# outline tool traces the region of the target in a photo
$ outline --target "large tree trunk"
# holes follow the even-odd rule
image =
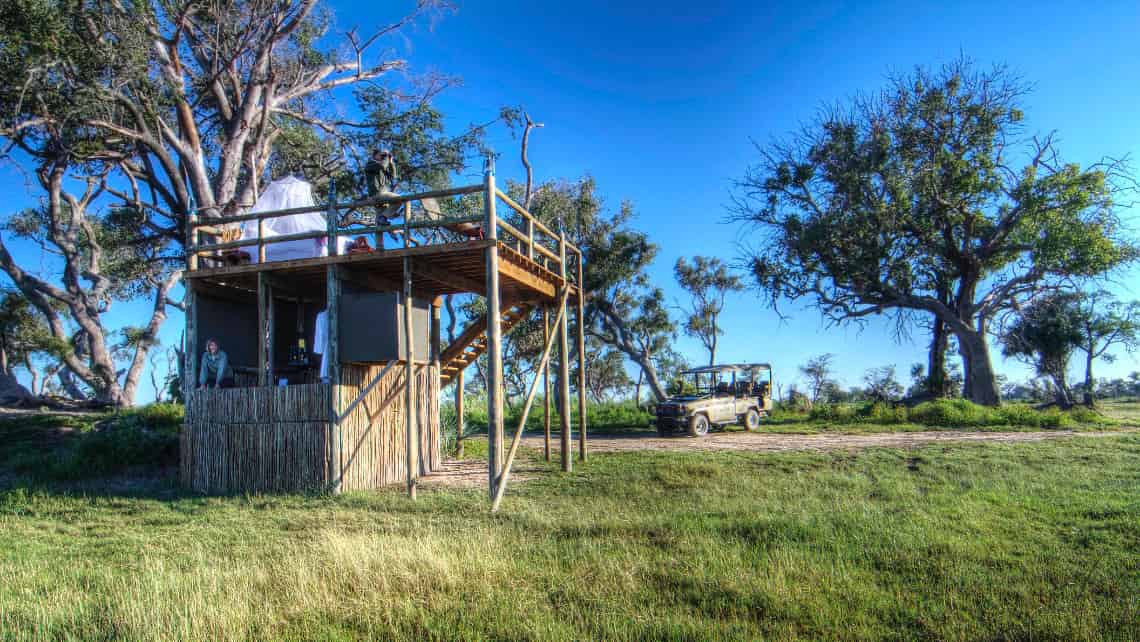
[[[644,372],[639,370],[639,375],[637,383],[635,387],[635,396],[634,400],[637,407],[640,408],[640,397],[641,389],[644,379]]]
[[[1000,404],[1000,396],[984,332],[960,326],[955,333],[964,367],[964,397],[977,404],[988,406],[996,406]]]
[[[9,372],[4,372],[0,374],[0,405],[16,405],[33,399],[33,395],[29,390],[19,383],[14,375]]]
[[[1091,408],[1095,406],[1094,384],[1093,373],[1094,347],[1090,345],[1086,350],[1086,361],[1085,386],[1083,396],[1083,404]]]
[[[949,332],[944,321],[935,316],[933,320],[931,344],[929,348],[928,365],[928,374],[926,385],[928,394],[934,398],[940,398],[948,396],[948,380],[946,368],[946,354],[948,347]]]
[[[659,379],[658,375],[650,357],[643,355],[639,355],[634,358],[635,363],[639,366],[645,379],[658,402],[664,401],[668,396],[664,388]]]
[[[1062,409],[1067,410],[1073,407],[1072,394],[1066,381],[1064,371],[1049,373],[1055,385],[1055,397],[1057,405]]]

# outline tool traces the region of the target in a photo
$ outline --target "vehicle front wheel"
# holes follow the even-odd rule
[[[761,417],[759,412],[754,408],[750,408],[746,413],[744,417],[744,424],[747,430],[754,431],[759,429]]]
[[[699,414],[694,416],[690,419],[688,432],[691,436],[698,437],[707,435],[710,429],[710,424],[708,418],[704,415]]]

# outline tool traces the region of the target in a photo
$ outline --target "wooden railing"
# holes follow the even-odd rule
[[[325,239],[329,256],[338,254],[338,237],[372,236],[375,249],[382,249],[385,234],[398,239],[404,247],[440,244],[448,242],[446,235],[429,232],[446,230],[454,232],[464,226],[479,224],[484,238],[493,238],[572,283],[578,282],[582,257],[580,249],[533,216],[525,208],[495,186],[493,173],[488,173],[484,183],[406,195],[374,197],[338,203],[333,191],[326,204],[314,206],[201,219],[195,214],[190,215],[187,245],[187,267],[189,271],[199,270],[200,256],[210,256],[222,261],[221,251],[241,248],[256,248],[258,262],[266,262],[266,248],[270,244],[309,239]],[[483,213],[457,216],[435,216],[422,206],[425,199],[440,199],[476,193],[483,194]],[[306,213],[324,213],[328,229],[266,237],[266,222],[277,218]],[[203,236],[220,236],[228,226],[236,225],[257,220],[258,237],[221,242],[203,242]],[[357,220],[343,221],[344,215],[369,208],[388,219],[402,219],[401,223],[377,224],[367,224]],[[522,230],[496,214],[496,208],[487,206],[488,198],[503,202],[521,221]],[[412,206],[416,201],[420,203],[424,217],[413,217]],[[416,239],[413,232],[419,233],[422,238]]]

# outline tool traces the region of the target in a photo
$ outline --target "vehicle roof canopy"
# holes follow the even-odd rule
[[[716,373],[730,372],[751,371],[771,371],[771,365],[767,363],[743,363],[739,364],[723,364],[693,368],[685,371],[681,374],[693,374]]]

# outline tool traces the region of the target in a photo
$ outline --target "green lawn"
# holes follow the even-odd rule
[[[598,454],[569,476],[551,471],[510,489],[500,514],[490,515],[481,490],[424,490],[414,505],[397,490],[334,497],[300,495],[214,498],[182,495],[167,478],[34,484],[10,475],[0,492],[0,628],[9,639],[400,639],[796,639],[1134,639],[1140,637],[1140,434],[1095,438],[1072,438],[1032,444],[941,445],[913,451],[871,450],[856,454],[653,453]]]

